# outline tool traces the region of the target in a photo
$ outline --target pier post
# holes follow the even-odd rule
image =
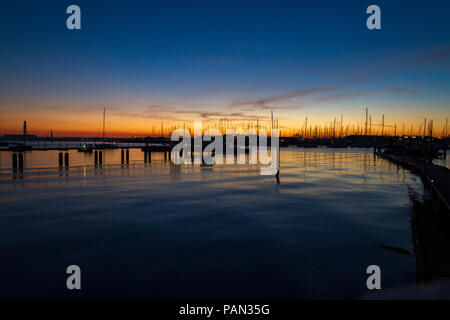
[[[23,153],[19,153],[18,156],[18,165],[19,169],[23,169],[24,164]]]
[[[15,169],[17,168],[17,155],[18,154],[14,153],[12,155],[12,168]]]
[[[98,164],[98,152],[96,149],[94,152],[94,161],[96,167]]]
[[[126,152],[126,162],[128,165],[129,161],[129,149],[127,149]]]
[[[148,162],[151,163],[151,151],[148,151]]]
[[[164,151],[164,161],[167,161],[167,153],[168,152]]]
[[[124,162],[124,149],[121,149],[121,163],[123,166]]]
[[[69,167],[69,153],[66,152],[65,155],[64,159],[65,161],[65,167]]]
[[[102,151],[99,151],[98,154],[98,161],[100,166],[101,166],[103,162],[102,155]]]
[[[59,152],[59,167],[62,167],[63,165],[63,153],[61,152]]]

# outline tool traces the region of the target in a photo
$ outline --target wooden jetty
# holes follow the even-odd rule
[[[169,152],[171,151],[173,146],[171,145],[150,145],[148,146],[140,147],[142,152]]]
[[[450,171],[448,168],[430,163],[420,160],[408,157],[382,153],[377,153],[382,157],[402,166],[403,167],[408,169],[422,178],[425,187],[428,188],[432,196],[437,200],[436,205],[450,213]]]

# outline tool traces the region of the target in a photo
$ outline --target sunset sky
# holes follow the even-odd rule
[[[103,107],[107,107],[107,131],[109,136],[148,135],[155,128],[159,131],[162,120],[166,128],[198,120],[219,120],[253,121],[268,118],[272,109],[282,128],[297,128],[303,126],[306,116],[311,125],[329,123],[343,115],[345,124],[364,124],[367,106],[375,126],[384,114],[388,125],[419,126],[425,117],[434,120],[436,130],[441,132],[450,111],[450,1],[364,1],[331,0],[301,1],[123,1],[44,1],[2,3],[0,16],[0,134],[20,133],[23,121],[27,120],[29,133],[47,136],[52,129],[56,136],[99,136],[101,129]],[[66,29],[66,7],[72,4],[80,5],[82,29],[78,31]],[[381,30],[367,30],[366,25],[366,7],[375,3],[381,7]]]

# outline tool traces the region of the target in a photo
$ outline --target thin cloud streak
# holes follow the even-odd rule
[[[167,105],[161,105],[150,105],[140,112],[133,112],[113,111],[113,115],[122,117],[126,117],[159,120],[167,120],[185,122],[193,121],[194,119],[211,120],[218,120],[220,119],[227,120],[252,121],[258,119],[268,119],[268,116],[264,116],[242,112],[224,112],[193,109],[186,110],[185,108],[176,107]],[[182,115],[191,116],[187,118]]]
[[[325,101],[332,101],[339,100],[347,98],[354,98],[368,95],[373,94],[383,93],[404,94],[415,94],[419,92],[417,91],[412,89],[402,88],[386,88],[388,89],[384,89],[366,90],[357,92],[345,93],[317,98],[316,101],[324,102]]]
[[[450,44],[443,45],[428,49],[425,49],[421,51],[407,52],[394,56],[369,63],[364,66],[361,66],[343,76],[345,79],[349,79],[361,81],[373,80],[392,73],[415,70],[422,67],[431,65],[434,63],[446,61],[450,60]]]
[[[291,99],[310,95],[320,93],[337,90],[340,88],[332,88],[325,87],[321,88],[310,88],[297,90],[293,92],[281,95],[269,97],[261,99],[247,100],[233,102],[231,106],[253,106],[263,108],[267,107],[268,104],[273,103],[286,101]]]

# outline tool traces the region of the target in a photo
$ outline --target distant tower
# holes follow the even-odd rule
[[[25,137],[27,134],[27,128],[26,121],[24,121],[23,126],[23,136]]]

